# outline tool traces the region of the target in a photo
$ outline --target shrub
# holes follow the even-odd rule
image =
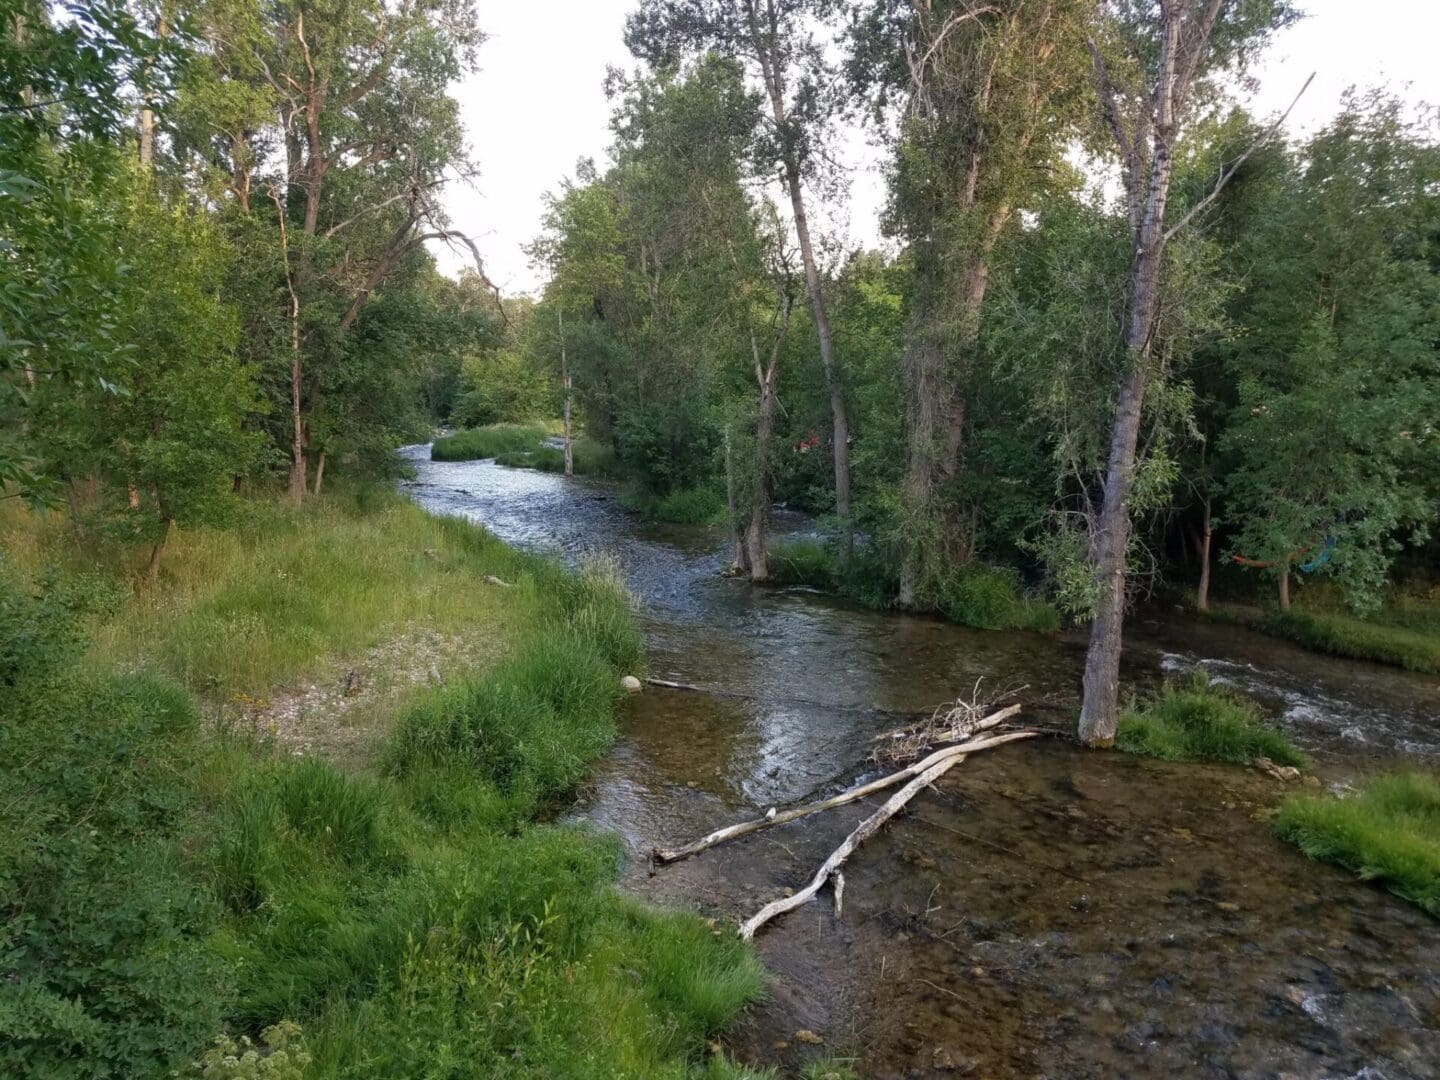
[[[120,1078],[163,1074],[188,1062],[201,1040],[218,1028],[228,989],[218,960],[205,945],[220,913],[190,872],[183,854],[197,810],[190,776],[196,756],[197,712],[180,690],[145,675],[89,678],[69,667],[78,637],[72,614],[61,604],[9,592],[0,606],[10,627],[25,628],[8,649],[6,678],[30,692],[5,694],[5,719],[0,728],[0,876],[5,911],[0,923],[0,1076]]]
[[[1281,733],[1265,724],[1256,705],[1238,694],[1209,682],[1204,673],[1197,670],[1190,679],[1166,684],[1158,697],[1141,705],[1131,705],[1121,718],[1116,744],[1123,751],[1174,760],[1202,759],[1248,764],[1263,756],[1279,764],[1303,767],[1307,764],[1306,756]]]
[[[1440,777],[1416,772],[1374,776],[1351,796],[1293,796],[1282,807],[1275,824],[1279,836],[1297,845],[1309,857],[1337,863],[1366,880],[1375,880],[1440,919]]]

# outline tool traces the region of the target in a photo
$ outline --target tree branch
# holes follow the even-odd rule
[[[1216,200],[1224,188],[1240,168],[1259,146],[1270,139],[1280,127],[1313,81],[1316,74],[1312,72],[1287,108],[1235,161],[1229,168],[1223,170],[1212,190],[1194,206],[1173,226],[1164,233],[1167,242],[1194,219],[1199,213]]]

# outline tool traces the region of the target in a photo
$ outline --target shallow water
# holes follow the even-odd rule
[[[762,931],[758,948],[775,976],[770,999],[750,1012],[730,1040],[738,1054],[757,1063],[791,1064],[825,1051],[857,1055],[864,1075],[1440,1077],[1440,924],[1387,894],[1305,859],[1273,838],[1262,816],[1284,791],[1249,770],[1163,763],[1084,751],[1050,738],[976,755],[849,860],[844,918],[836,921],[828,894]],[[680,843],[758,810],[838,788],[864,772],[875,734],[975,687],[1020,688],[1033,723],[1067,724],[1076,706],[1084,637],[972,631],[930,619],[861,611],[807,591],[761,589],[719,576],[725,537],[715,530],[642,523],[618,507],[608,485],[482,463],[433,463],[415,446],[417,479],[405,487],[425,507],[477,520],[508,541],[575,560],[596,552],[617,558],[638,600],[650,644],[650,673],[714,690],[714,694],[649,689],[627,705],[616,750],[600,763],[575,815],[621,833],[633,854],[627,883],[639,893],[741,917],[806,879],[870,807],[860,804],[726,845],[651,875],[645,855],[654,845]],[[1440,680],[1315,655],[1245,630],[1151,612],[1130,626],[1123,676],[1135,688],[1197,665],[1259,697],[1335,785],[1396,758],[1440,762]],[[805,520],[780,514],[778,529],[804,530]],[[824,1047],[795,1041],[798,1029],[819,1033]]]

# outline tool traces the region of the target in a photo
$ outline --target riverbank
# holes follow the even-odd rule
[[[1363,619],[1342,611],[1324,608],[1286,612],[1233,603],[1213,605],[1198,615],[1218,622],[1241,625],[1290,641],[1317,652],[1391,665],[1420,673],[1440,674],[1440,602],[1414,600],[1384,608],[1375,618]]]
[[[1,929],[0,1071],[20,1075],[166,1076],[186,1072],[216,1035],[256,1037],[281,1021],[300,1025],[291,1048],[312,1058],[304,1077],[408,1077],[453,1071],[541,1075],[724,1076],[728,1067],[705,1051],[705,1039],[764,986],[757,963],[731,936],[689,914],[648,909],[614,891],[621,850],[611,837],[546,820],[613,738],[620,675],[637,670],[642,646],[622,587],[604,566],[572,572],[461,522],[433,517],[390,492],[369,491],[318,500],[302,511],[255,501],[235,528],[185,531],[175,537],[157,588],[135,595],[126,559],[74,541],[62,521],[9,510],[3,521],[3,680],[16,707],[0,734],[5,760],[27,764],[0,774],[0,885],[16,898]]]

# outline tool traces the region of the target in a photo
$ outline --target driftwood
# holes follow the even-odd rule
[[[913,778],[852,832],[840,846],[827,858],[806,887],[790,896],[770,902],[740,927],[740,938],[748,940],[769,921],[806,903],[815,896],[830,878],[839,874],[840,867],[862,842],[876,832],[918,793],[964,759],[975,744],[963,744],[937,753],[927,760],[940,759]],[[1018,732],[988,740],[977,740],[993,746],[996,742],[1032,737],[1036,732]],[[837,896],[837,911],[840,907],[841,896]],[[837,889],[843,897],[843,884]]]
[[[680,848],[654,850],[653,857],[657,863],[668,863],[680,860],[728,840],[770,827],[787,823],[818,812],[850,803],[919,775],[941,761],[1029,736],[1029,732],[1016,732],[970,741],[936,751],[924,759],[896,772],[850,789],[835,796],[782,811],[772,809],[763,817],[723,828]],[[1013,705],[984,718],[973,727],[972,733],[992,728],[1016,715],[1022,707]]]

